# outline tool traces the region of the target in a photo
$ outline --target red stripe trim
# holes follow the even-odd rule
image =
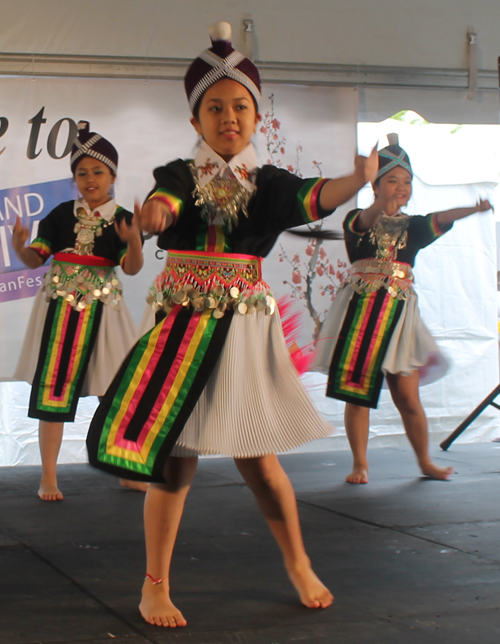
[[[71,350],[70,359],[68,365],[67,372],[68,376],[73,376],[70,382],[67,380],[63,388],[64,392],[60,399],[63,400],[63,396],[66,392],[66,390],[74,384],[78,370],[78,366],[75,369],[75,362],[77,365],[81,362],[82,354],[84,348],[81,344],[81,337],[86,335],[89,320],[83,311],[79,317]],[[71,315],[71,306],[67,306]]]
[[[163,326],[158,337],[158,341],[152,349],[148,362],[130,401],[130,403],[123,417],[119,428],[117,432],[117,440],[121,441],[130,449],[139,450],[135,441],[125,441],[123,437],[137,408],[140,401],[161,357],[172,326],[182,307],[175,307],[163,321]],[[133,377],[137,377],[137,370],[136,372]],[[149,350],[146,346],[145,352]]]
[[[115,262],[106,258],[96,256],[84,255],[78,255],[71,253],[58,252],[54,254],[54,260],[77,265],[90,266],[99,266],[103,267],[112,266],[116,266]]]
[[[319,207],[318,198],[321,190],[324,184],[329,180],[325,179],[317,183],[313,189],[311,194],[310,205],[310,209],[312,217],[316,220],[320,219],[318,209],[319,211]]]
[[[381,325],[384,321],[387,308],[392,302],[392,298],[387,295],[379,313],[373,333],[373,335],[364,360],[363,365],[360,384],[351,382],[348,384],[353,387],[364,388],[368,372],[372,362],[372,358],[378,343],[380,346],[380,339],[379,334]],[[372,294],[372,301],[370,310],[366,317],[368,319],[372,309],[375,299]],[[365,330],[363,330],[363,336],[360,340],[364,340]]]
[[[172,386],[177,377],[179,371],[183,367],[189,345],[194,335],[201,320],[200,315],[194,314],[190,320],[182,341],[180,345],[176,356],[172,363],[171,367],[159,394],[151,409],[149,417],[137,439],[137,443],[141,451],[152,427],[155,423],[161,411],[170,392]]]
[[[374,304],[376,293],[372,293],[369,297],[369,302],[360,326],[356,333],[355,347],[352,354],[350,363],[348,366],[346,376],[346,382],[349,386],[362,388],[364,384],[353,383],[352,378],[366,329]],[[363,366],[363,377],[365,376],[366,366],[366,361]]]
[[[355,224],[357,221],[360,215],[363,211],[362,209],[359,209],[354,216],[352,216],[348,222],[348,227],[350,231],[354,234],[358,235],[360,237],[364,236],[367,231],[366,230],[362,231],[359,231],[354,228]]]
[[[207,235],[208,237],[208,242],[207,246],[208,246],[207,250],[210,252],[214,252],[215,250],[217,239],[217,233],[215,227],[216,226],[209,226]]]
[[[34,246],[30,246],[27,248],[29,248],[37,253],[44,261],[49,257],[50,257],[50,252],[47,252],[41,249]]]
[[[57,347],[57,351],[56,358],[52,375],[52,379],[50,383],[49,395],[49,399],[53,401],[61,401],[64,396],[64,386],[61,396],[57,397],[54,392],[58,373],[60,368],[61,358],[67,333],[69,319],[71,311],[71,307],[67,305],[64,314],[64,321],[61,330],[60,342]]]
[[[431,230],[436,238],[444,234],[445,231],[440,227],[438,219],[438,214],[440,213],[434,213],[431,218]]]
[[[258,260],[259,262],[262,261],[262,258],[258,256],[242,254],[236,254],[216,252],[204,251],[191,251],[171,250],[167,249],[167,252],[172,256],[180,256],[178,257],[187,256],[191,256],[200,257],[211,259],[238,259],[246,261]]]

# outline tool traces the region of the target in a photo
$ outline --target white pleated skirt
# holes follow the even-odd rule
[[[185,426],[171,455],[184,457],[205,454],[219,454],[239,458],[257,457],[287,451],[310,441],[331,435],[335,429],[320,417],[302,384],[291,360],[284,341],[280,318],[277,312],[270,316],[261,312],[248,315],[234,314],[223,350],[204,390]]]
[[[85,380],[83,386],[81,396],[100,396],[104,394],[127,354],[138,339],[137,327],[124,301],[121,299],[121,310],[115,310],[108,306],[104,305],[100,325],[95,344],[89,363]],[[34,303],[17,366],[13,377],[32,384],[37,365],[45,320],[49,304],[46,300],[44,293],[40,290],[35,297]]]
[[[450,364],[438,347],[434,339],[421,319],[416,292],[412,288],[387,348],[386,354],[381,366],[383,373],[409,375],[415,370],[419,371],[421,385],[429,384],[444,376]],[[325,319],[317,344],[317,352],[310,370],[328,374],[333,355],[349,304],[355,292],[349,285],[339,291]]]

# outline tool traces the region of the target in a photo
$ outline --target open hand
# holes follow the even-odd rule
[[[20,253],[25,246],[25,244],[29,237],[29,231],[28,227],[23,226],[19,217],[17,215],[12,235],[12,245],[16,253]]]
[[[374,183],[377,177],[379,165],[377,146],[376,144],[371,151],[369,157],[364,157],[358,154],[355,158],[355,173],[363,179],[365,184],[366,182]]]
[[[135,238],[140,239],[140,229],[135,216],[133,216],[130,224],[128,224],[124,216],[119,222],[115,220],[115,229],[118,235],[123,242],[128,243]]]
[[[490,204],[489,200],[478,199],[476,203],[476,211],[479,212],[485,212],[489,210],[490,210],[494,211],[494,207]]]

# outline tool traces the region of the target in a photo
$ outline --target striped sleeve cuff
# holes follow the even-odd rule
[[[119,254],[119,264],[123,269],[123,265],[124,265],[127,252],[127,249],[123,249]]]
[[[38,253],[42,257],[44,261],[52,254],[52,250],[50,245],[48,241],[38,237],[27,247]]]
[[[429,216],[429,225],[433,239],[435,239],[441,236],[450,230],[453,224],[452,223],[448,225],[444,226],[440,226],[438,220],[438,213],[435,213]]]
[[[345,229],[351,233],[360,237],[361,237],[368,231],[362,230],[364,231],[358,231],[356,224],[359,217],[363,209],[357,209],[350,212],[347,217],[345,223]]]
[[[161,201],[168,206],[173,218],[173,224],[175,224],[177,220],[183,209],[183,202],[177,197],[171,193],[163,189],[159,188],[148,198],[148,201],[156,199]]]
[[[319,195],[323,186],[329,179],[313,179],[306,181],[304,185],[299,192],[297,196],[303,217],[306,224],[312,223],[320,219],[320,212]]]

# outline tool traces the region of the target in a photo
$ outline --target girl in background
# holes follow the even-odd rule
[[[42,287],[36,298],[15,376],[32,384],[28,416],[39,419],[39,443],[42,462],[42,476],[38,496],[45,501],[63,500],[57,483],[57,459],[62,441],[64,422],[74,421],[79,396],[84,395],[102,395],[136,338],[135,325],[122,299],[121,284],[116,272],[117,265],[127,274],[136,274],[143,265],[141,233],[131,213],[116,204],[110,193],[116,178],[118,154],[113,145],[99,134],[89,131],[89,122],[82,121],[71,153],[71,170],[81,197],[58,205],[40,222],[38,236],[29,246],[24,246],[30,234],[18,217],[13,230],[13,246],[20,260],[29,268],[38,268],[51,256],[53,257]]]
[[[323,326],[313,369],[329,373],[326,395],[346,402],[345,427],[353,455],[353,471],[345,478],[348,483],[364,484],[368,482],[367,450],[369,431],[369,409],[377,407],[380,391],[385,376],[394,402],[401,415],[406,433],[415,452],[420,469],[424,475],[435,479],[446,480],[453,472],[452,468],[438,466],[431,460],[429,452],[427,419],[419,398],[420,377],[426,374],[428,383],[444,374],[443,361],[436,344],[420,318],[412,271],[418,251],[433,242],[450,229],[456,220],[492,209],[488,200],[479,200],[476,205],[422,216],[408,216],[401,211],[407,204],[412,194],[413,173],[408,155],[399,145],[397,135],[388,135],[390,145],[379,151],[379,167],[376,179],[373,183],[374,203],[367,209],[356,209],[348,213],[344,221],[345,242],[351,266],[349,277],[335,298]]]

